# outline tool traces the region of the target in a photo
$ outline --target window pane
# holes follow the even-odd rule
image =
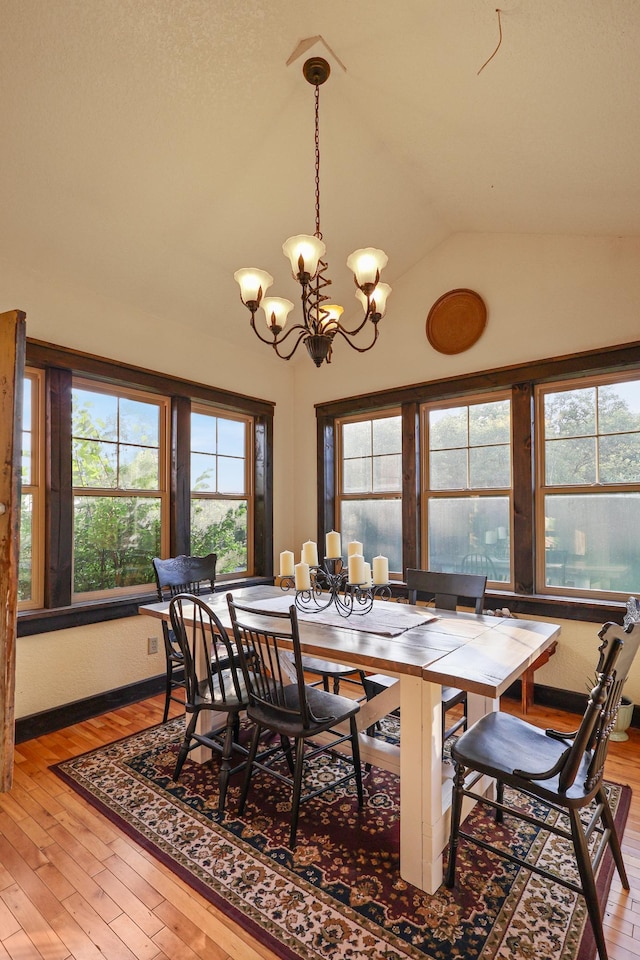
[[[193,498],[191,502],[191,551],[193,555],[200,556],[213,552],[218,555],[217,571],[220,575],[246,571],[248,566],[247,545],[247,501],[234,501]]]
[[[371,492],[372,485],[371,470],[371,458],[362,458],[364,459],[345,460],[343,466],[343,493],[364,493]]]
[[[434,490],[444,490],[467,489],[467,448],[431,452],[429,461],[430,469],[430,487]]]
[[[510,403],[507,399],[488,403],[473,404],[469,408],[469,446],[479,446],[487,444],[509,444],[511,437]]]
[[[245,454],[245,436],[246,426],[244,422],[218,418],[218,453],[226,456],[239,457],[244,458]]]
[[[391,454],[396,453],[401,454],[402,448],[402,421],[400,416],[377,419],[372,421],[373,434],[373,455]]]
[[[24,485],[33,483],[32,476],[33,467],[32,456],[32,436],[30,432],[22,431],[22,450],[21,473],[21,481]]]
[[[545,497],[546,555],[546,585],[551,586],[563,585],[592,590],[607,590],[636,595],[640,581],[640,552],[638,548],[638,531],[640,527],[640,493],[600,494],[550,495]]]
[[[121,444],[119,448],[120,461],[119,484],[119,489],[147,489],[151,490],[159,488],[159,449],[148,448]]]
[[[564,438],[594,435],[596,426],[596,388],[586,388],[545,395],[544,402],[545,434],[547,438]]]
[[[599,439],[600,475],[600,482],[604,484],[611,483],[640,483],[640,433],[635,434],[631,433],[626,435],[608,436]]]
[[[640,380],[601,386],[598,391],[598,424],[600,433],[608,433],[621,432],[629,430],[640,430]]]
[[[191,413],[191,450],[206,453],[215,454],[216,450],[216,417],[197,413]]]
[[[243,494],[245,491],[245,463],[242,459],[220,456],[218,456],[218,490],[220,493],[233,494]]]
[[[366,421],[343,424],[342,431],[342,452],[344,458],[354,458],[366,456],[370,456],[372,452],[371,421]]]
[[[463,407],[440,410],[436,409],[429,412],[429,450],[437,450],[463,446],[466,447],[468,438],[468,407]]]
[[[373,457],[373,492],[384,492],[401,491],[402,487],[402,458],[400,454],[393,455]]]
[[[74,487],[117,488],[117,444],[85,439],[73,439],[72,444],[72,459],[73,483]]]
[[[389,558],[389,570],[395,572],[402,572],[402,505],[400,500],[361,500],[359,501],[343,501],[341,505],[341,532],[343,545],[354,540],[362,542],[365,559],[370,563],[374,556],[381,555]]]
[[[509,499],[505,497],[475,497],[471,498],[429,498],[428,506],[429,568],[436,571],[477,573],[486,575],[491,581],[508,582],[511,578],[510,570]]]
[[[21,498],[20,511],[20,548],[18,568],[18,601],[27,601],[32,599],[33,583],[32,559],[33,505],[33,499],[31,495],[23,494]]]
[[[74,501],[74,593],[80,593],[148,583],[152,582],[152,558],[160,555],[160,526],[161,504],[160,498],[75,496]]]
[[[126,398],[121,398],[119,402],[120,417],[119,424],[119,441],[154,447],[159,446],[159,407],[155,404],[147,403]]]
[[[217,457],[206,454],[191,453],[191,489],[195,491],[202,491],[215,492],[217,488],[216,463]]]
[[[503,488],[509,487],[511,482],[510,473],[510,447],[506,445],[491,446],[470,448],[469,453],[470,479],[470,487],[478,489]]]
[[[576,485],[596,483],[596,442],[594,437],[576,439],[547,441],[545,445],[545,466],[546,484],[551,485]]]
[[[23,408],[22,412],[23,426],[25,430],[30,430],[32,422],[32,380],[29,376],[25,376],[23,383]]]
[[[75,437],[82,437],[117,441],[118,397],[75,388],[72,391],[72,409],[73,423],[72,432]]]

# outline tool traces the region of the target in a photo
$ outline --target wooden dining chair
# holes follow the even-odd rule
[[[153,558],[153,565],[159,601],[165,601],[181,593],[199,595],[204,592],[213,593],[215,586],[217,555],[213,553],[203,557],[196,557],[182,555],[167,559]],[[183,656],[172,629],[164,619],[162,623],[166,668],[165,704],[162,723],[167,721],[171,700],[184,705],[184,699],[173,695],[174,690],[184,687],[183,671],[184,665]]]
[[[610,734],[614,724],[628,672],[640,645],[640,622],[624,627],[607,622],[598,634],[601,640],[595,681],[580,726],[572,733],[543,730],[507,713],[495,712],[484,716],[453,743],[452,756],[455,766],[446,886],[455,886],[457,852],[460,837],[549,880],[556,882],[584,896],[600,960],[608,960],[594,872],[608,846],[624,888],[630,889],[614,821],[602,778]],[[510,817],[522,820],[569,841],[573,848],[579,876],[578,884],[565,871],[560,875],[519,855],[516,837],[512,849],[505,834]],[[496,821],[502,825],[498,844],[492,843],[485,826],[481,834],[460,827],[462,804],[464,796],[496,809]],[[495,801],[474,789],[483,776],[495,778],[497,786]],[[531,804],[522,803],[529,798],[538,800],[565,817],[552,818]],[[513,791],[506,804],[504,796],[505,784]],[[580,813],[587,808],[589,812],[583,820]]]
[[[296,609],[293,603],[287,612],[265,611],[238,604],[230,592],[227,597],[236,646],[241,653],[241,663],[248,695],[247,717],[254,723],[253,732],[238,812],[243,814],[253,772],[258,770],[290,785],[292,789],[291,817],[289,842],[291,848],[295,848],[300,804],[355,779],[359,806],[364,804],[358,734],[355,718],[359,710],[359,702],[307,684],[305,680]],[[303,795],[304,764],[344,743],[349,743],[351,748],[351,770],[321,783]],[[265,758],[256,755],[259,742],[265,729],[280,737],[280,751]],[[273,764],[283,756],[287,763],[289,776]],[[293,662],[282,654],[292,648]],[[321,734],[325,735],[321,742],[310,742]],[[347,724],[348,732],[337,728],[342,724]]]
[[[433,603],[436,608],[448,610],[456,610],[459,604],[470,601],[476,614],[482,614],[487,577],[473,574],[464,574],[414,569],[407,569],[406,580],[409,603],[415,604],[419,601]],[[454,687],[442,686],[442,743],[462,729],[466,729],[468,721],[466,692]],[[393,678],[378,674],[365,677],[364,685],[366,695],[369,700],[395,682]],[[461,705],[463,714],[447,727],[446,720],[447,713],[456,705]]]
[[[238,739],[240,713],[247,709],[248,699],[246,687],[235,649],[224,627],[215,613],[200,597],[187,594],[178,594],[171,599],[169,610],[174,640],[181,654],[185,681],[185,707],[188,720],[172,779],[177,782],[189,752],[201,745],[221,754],[219,781],[218,816],[222,820],[230,775],[244,770],[248,750],[239,744]],[[213,722],[205,732],[197,729],[202,713],[214,714]],[[244,759],[231,771],[231,758],[235,749]],[[224,723],[220,723],[220,715],[224,715]]]

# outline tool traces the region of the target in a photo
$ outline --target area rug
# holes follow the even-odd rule
[[[290,795],[286,786],[259,773],[254,778],[243,818],[236,814],[241,776],[232,777],[224,822],[216,822],[218,759],[200,766],[188,758],[178,784],[171,779],[184,721],[179,718],[55,766],[56,773],[101,812],[283,960],[456,960],[504,960],[513,956],[589,960],[595,952],[583,898],[461,841],[456,890],[439,889],[432,897],[402,880],[399,874],[399,784],[396,776],[374,767],[365,775],[365,806],[359,812],[354,790],[349,787],[324,794],[302,806],[295,852],[288,849]],[[566,874],[572,870],[572,857],[558,838],[526,824],[518,824],[515,841],[508,828],[511,818],[501,827],[476,807],[471,815],[481,829],[512,843],[532,860],[552,862]],[[620,834],[627,818],[631,790],[611,783],[608,787]],[[341,758],[324,755],[309,773],[312,780],[330,777]],[[604,902],[609,888],[613,868],[605,857],[597,881]]]

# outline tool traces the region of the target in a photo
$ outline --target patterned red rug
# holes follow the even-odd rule
[[[457,889],[428,895],[403,881],[398,873],[399,843],[398,779],[374,767],[365,777],[365,807],[360,812],[352,789],[329,792],[302,806],[296,851],[287,849],[290,797],[287,787],[272,779],[256,774],[243,818],[236,815],[241,776],[231,780],[224,823],[217,823],[217,759],[201,766],[187,759],[178,785],[171,778],[184,721],[177,719],[53,767],[60,777],[143,846],[284,960],[323,958],[353,960],[493,960],[513,956],[586,960],[595,953],[582,897],[462,842],[460,847]],[[501,828],[476,808],[471,815],[483,830],[508,841],[533,860],[552,860],[566,872],[571,869],[569,853],[558,838],[521,823],[514,838],[508,820]],[[630,788],[608,785],[620,834],[624,828],[630,802]],[[605,857],[597,878],[604,901],[608,892],[613,868]],[[329,775],[326,764],[341,763],[339,759],[321,757],[311,776],[321,779]]]

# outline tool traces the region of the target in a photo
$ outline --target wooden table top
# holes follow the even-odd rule
[[[453,686],[494,698],[499,697],[558,636],[561,627],[552,623],[501,618],[428,608],[428,614],[436,617],[431,621],[408,629],[396,636],[383,636],[360,629],[364,618],[353,616],[348,619],[349,626],[332,626],[314,621],[311,614],[307,620],[298,610],[301,647],[306,654],[346,663],[374,672],[421,677],[425,680]],[[284,596],[279,587],[255,586],[231,591],[238,602],[254,604]],[[225,591],[202,597],[228,628],[230,623]],[[140,613],[167,620],[169,602],[140,606]],[[408,608],[425,613],[424,606]],[[389,611],[396,605],[389,601]]]

